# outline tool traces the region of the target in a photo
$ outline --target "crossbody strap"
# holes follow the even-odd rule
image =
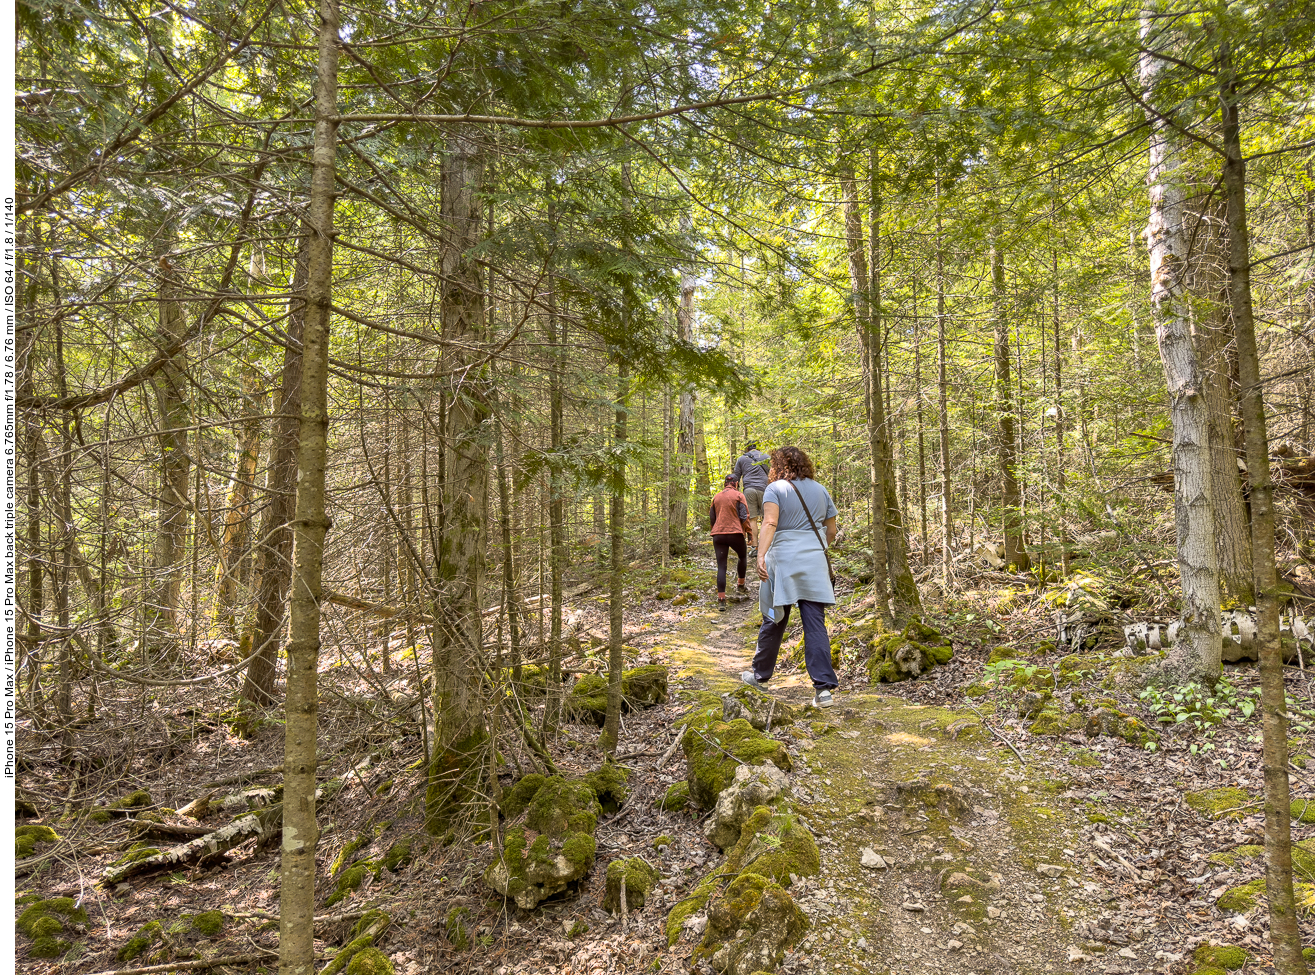
[[[828,549],[822,538],[817,526],[812,517],[805,499],[794,480],[787,481],[795,490],[809,524],[822,547],[828,568],[829,578],[833,585],[835,581],[834,571],[832,567]]]

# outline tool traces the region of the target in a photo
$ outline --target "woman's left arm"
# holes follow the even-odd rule
[[[825,534],[828,548],[833,544],[838,533],[837,516],[832,516],[824,521]]]

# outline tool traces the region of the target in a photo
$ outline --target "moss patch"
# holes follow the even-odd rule
[[[17,929],[30,937],[47,936],[52,933],[48,924],[42,924],[40,934],[37,930],[38,923],[47,918],[59,922],[61,931],[65,923],[87,924],[88,918],[87,913],[71,897],[58,897],[34,901],[26,907],[15,922]]]
[[[621,681],[622,709],[625,713],[638,708],[648,708],[668,700],[668,670],[660,665],[647,665],[623,671]],[[574,713],[592,720],[599,728],[604,724],[607,705],[608,677],[602,674],[588,674],[579,679],[567,697],[567,707]]]
[[[160,855],[161,851],[157,848],[151,847],[141,843],[135,844],[111,865],[116,866],[121,866]]]
[[[1201,945],[1194,951],[1193,960],[1199,965],[1212,967],[1229,971],[1234,971],[1242,969],[1250,959],[1249,953],[1241,947],[1226,945]]]
[[[949,663],[953,656],[953,648],[950,640],[938,631],[915,619],[903,631],[876,637],[871,644],[871,651],[866,665],[871,682],[897,682],[917,677],[939,664]]]
[[[131,961],[139,957],[149,950],[152,946],[163,939],[163,930],[160,921],[151,921],[141,927],[119,950],[116,957],[121,962]]]
[[[616,914],[620,912],[621,891],[624,886],[627,911],[638,910],[642,908],[659,876],[658,872],[639,856],[611,861],[606,872],[606,890],[602,905],[605,911]]]
[[[690,787],[688,781],[680,781],[670,785],[663,797],[659,799],[656,805],[660,809],[666,811],[682,811],[690,805]]]
[[[1188,806],[1212,819],[1218,819],[1226,816],[1230,818],[1241,818],[1250,811],[1259,807],[1259,801],[1245,790],[1235,787],[1221,787],[1186,793],[1183,798]]]
[[[413,837],[405,837],[390,845],[380,865],[393,873],[410,863],[413,856],[413,847],[415,841]]]
[[[375,947],[371,946],[363,949],[354,954],[346,968],[347,975],[394,975],[394,966],[387,956]]]
[[[191,918],[191,924],[194,929],[204,936],[214,938],[222,932],[226,920],[224,914],[218,910],[212,910],[197,914]]]
[[[766,807],[758,807],[742,827],[740,838],[727,857],[726,868],[728,872],[752,872],[784,886],[790,886],[792,875],[799,878],[819,875],[820,871],[820,853],[815,840],[808,828],[789,810],[776,810]]]
[[[35,851],[37,844],[51,844],[59,842],[60,837],[51,827],[43,825],[25,825],[17,827],[15,831],[16,847],[15,858],[20,858],[32,855]]]
[[[628,789],[626,784],[627,774],[624,770],[609,761],[599,768],[585,775],[582,781],[592,789],[604,813],[612,814],[618,812],[628,796]]]
[[[503,792],[500,802],[500,807],[503,815],[510,819],[517,817],[528,808],[529,802],[546,781],[546,777],[538,773],[530,773],[522,778],[514,785]]]
[[[447,940],[455,949],[463,951],[469,949],[471,942],[468,926],[466,920],[471,913],[465,906],[455,906],[448,911],[444,921],[444,932]]]
[[[326,902],[326,906],[333,906],[348,898],[352,893],[360,888],[372,866],[368,860],[354,865],[348,868],[339,876],[335,891]]]
[[[741,764],[758,765],[771,762],[787,773],[793,768],[790,758],[783,744],[755,730],[747,720],[739,719],[729,722],[712,719],[700,714],[689,718],[689,728],[681,743],[687,762],[687,777],[690,799],[702,808],[711,808],[720,792],[733,782],[735,769]]]

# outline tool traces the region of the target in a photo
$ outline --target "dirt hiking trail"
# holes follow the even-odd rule
[[[1006,975],[1075,971],[1140,972],[1161,968],[1129,938],[1111,934],[1119,895],[1084,875],[1079,850],[1091,847],[1090,826],[1056,797],[1065,785],[1048,776],[1032,775],[974,712],[908,703],[893,695],[841,686],[831,710],[811,708],[812,684],[802,669],[773,678],[771,694],[799,709],[800,720],[779,732],[796,765],[790,778],[798,812],[815,835],[823,859],[820,877],[801,880],[790,889],[812,925],[802,944],[785,959],[783,971],[878,973],[992,973]],[[755,598],[689,615],[663,642],[675,666],[675,684],[686,691],[733,691],[750,660],[759,614]],[[781,658],[800,635],[794,619]]]

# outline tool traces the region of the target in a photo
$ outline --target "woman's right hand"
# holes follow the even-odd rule
[[[756,561],[757,573],[760,580],[765,581],[768,577],[765,564],[765,555],[759,555]]]

